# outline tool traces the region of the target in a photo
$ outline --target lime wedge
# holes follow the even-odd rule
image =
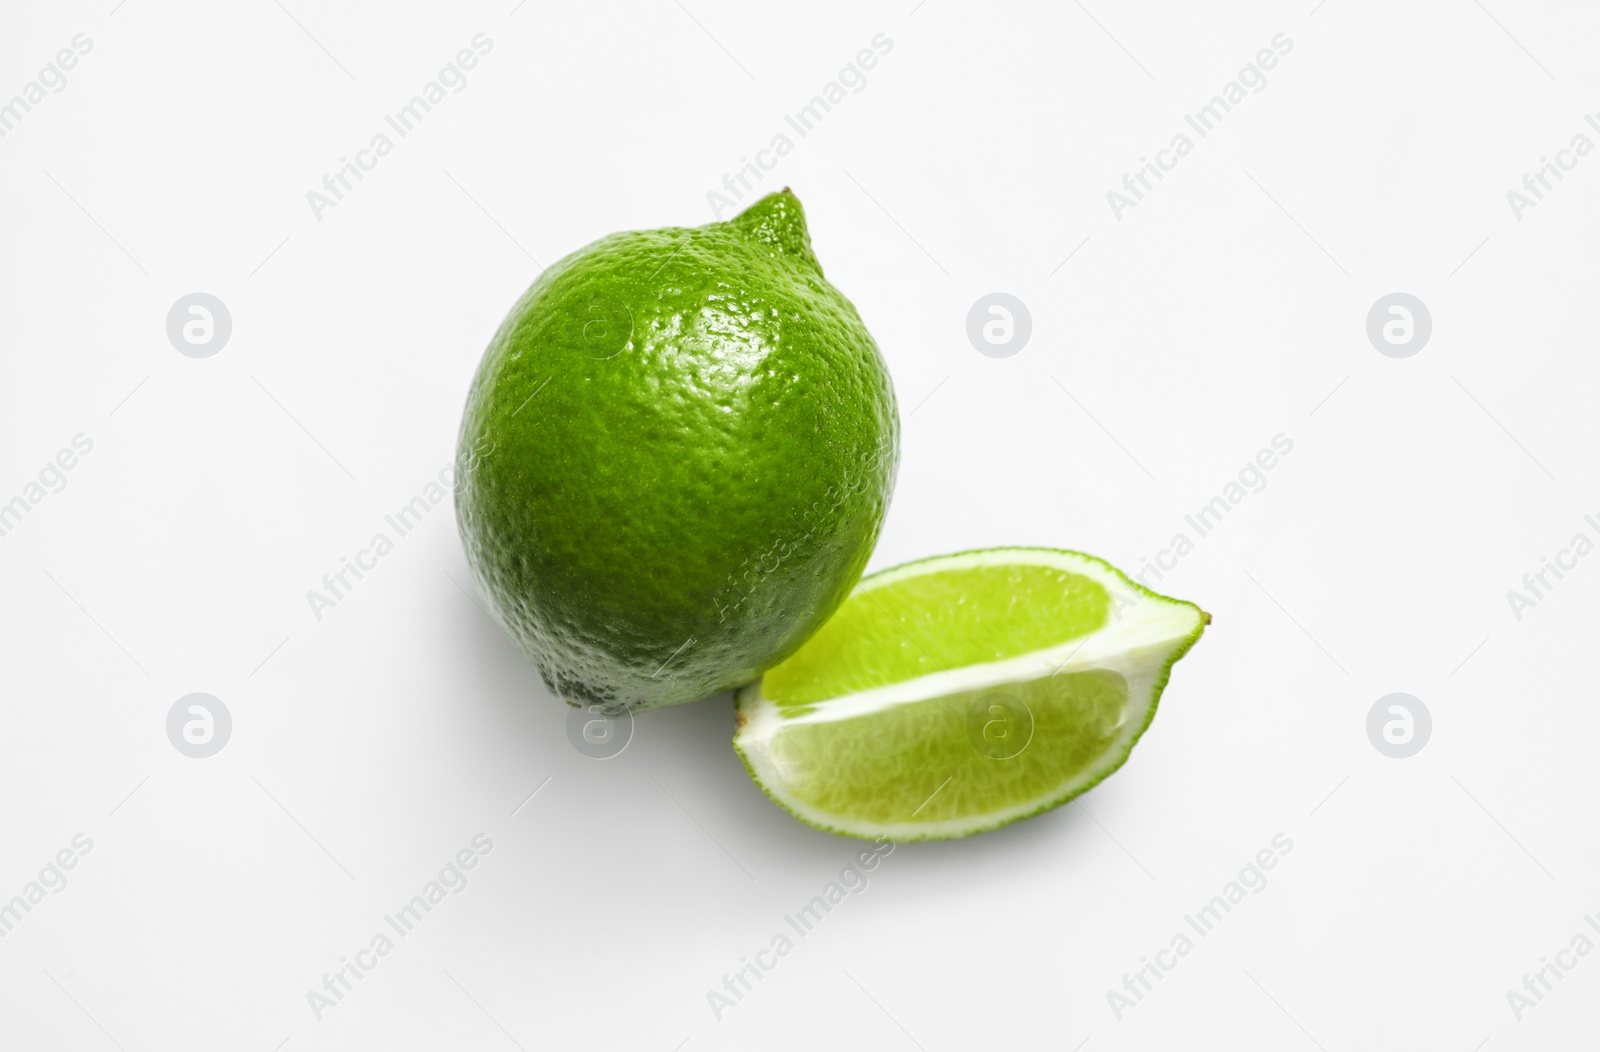
[[[1192,604],[1152,593],[1099,559],[1071,551],[1012,547],[963,553],[911,563],[864,578],[830,620],[795,653],[736,694],[736,748],[754,779],[771,798],[806,824],[852,837],[906,841],[955,838],[986,831],[1064,804],[1120,768],[1151,720],[1172,666],[1198,640],[1210,616]]]

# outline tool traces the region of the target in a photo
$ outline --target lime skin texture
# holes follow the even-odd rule
[[[787,190],[769,195],[732,220],[697,227],[618,233],[599,240],[548,268],[516,303],[489,345],[470,388],[458,443],[456,513],[466,555],[493,615],[534,662],[551,692],[569,703],[613,713],[695,701],[747,683],[797,649],[849,595],[875,545],[897,472],[899,425],[892,385],[881,353],[852,304],[826,280],[813,253],[800,202]]]

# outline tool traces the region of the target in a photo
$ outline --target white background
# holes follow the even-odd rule
[[[0,544],[0,680],[4,698],[0,899],[16,895],[78,833],[94,848],[0,943],[0,1044],[29,1049],[974,1049],[1553,1049],[1593,1042],[1600,954],[1589,955],[1518,1021],[1506,996],[1600,911],[1592,652],[1600,557],[1583,561],[1518,620],[1505,595],[1597,513],[1593,313],[1600,158],[1589,157],[1518,218],[1505,197],[1600,110],[1599,12],[1586,5],[1467,0],[1086,4],[831,3],[421,4],[106,0],[9,6],[0,19],[0,99],[9,98],[79,32],[94,48],[1,142],[0,501],[10,500],[80,432],[94,447]],[[719,1022],[706,997],[850,860],[860,845],[803,827],[763,798],[732,753],[729,699],[642,715],[623,754],[597,762],[568,744],[564,709],[473,600],[451,513],[441,505],[320,622],[305,598],[448,463],[469,377],[495,325],[543,265],[613,230],[710,222],[709,193],[880,32],[894,49],[755,189],[795,188],[829,278],[856,303],[887,356],[902,407],[904,465],[874,565],[1006,543],[1081,548],[1135,572],[1280,432],[1294,452],[1157,586],[1215,614],[1127,767],[1074,805],[965,842],[902,846]],[[444,902],[319,1023],[305,996],[479,832],[494,841],[465,890]],[[1280,32],[1294,50],[1141,204],[1116,219],[1105,197]],[[336,207],[316,218],[305,196],[480,32],[493,52]],[[1106,998],[1280,832],[1294,848],[1247,899],[1119,1021]],[[1433,316],[1433,338],[1412,358],[1379,355],[1364,332],[1373,302],[1397,290],[1419,296]],[[1028,304],[1034,332],[1014,358],[979,355],[964,332],[973,301],[1001,290]],[[164,730],[174,700],[200,690],[227,704],[233,738],[209,760],[181,756]],[[197,290],[226,303],[234,333],[214,358],[180,356],[165,333],[169,307]],[[1391,760],[1367,739],[1367,710],[1395,690],[1421,698],[1435,726],[1420,754]]]

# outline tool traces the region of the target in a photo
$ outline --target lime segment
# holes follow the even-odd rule
[[[860,838],[945,839],[989,830],[1069,801],[1120,767],[1151,719],[1172,665],[1197,641],[1209,617],[1194,605],[1154,594],[1092,556],[1047,549],[999,549],[937,558],[890,570],[863,580],[831,621],[795,654],[738,693],[736,746],[755,780],[774,800],[811,825]]]

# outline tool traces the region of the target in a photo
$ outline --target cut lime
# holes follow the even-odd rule
[[[863,579],[829,621],[794,654],[737,693],[735,747],[761,789],[803,822],[844,836],[901,841],[955,838],[989,830],[1060,805],[1089,789],[1121,766],[1151,720],[1172,666],[1199,638],[1210,616],[1192,604],[1152,593],[1101,560],[1071,551],[1013,548],[969,552],[911,563]]]

